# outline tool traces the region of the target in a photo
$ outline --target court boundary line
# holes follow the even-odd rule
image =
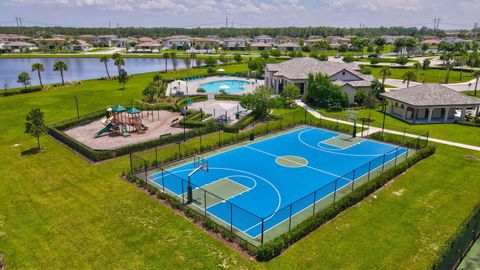
[[[239,177],[243,177],[249,179],[250,179],[255,183],[253,187],[251,188],[250,188],[235,181],[231,180],[227,178],[221,178],[224,179],[228,179],[229,181],[244,187],[246,188],[246,190],[231,196],[227,198],[223,198],[216,195],[211,192],[207,191],[207,192],[211,193],[219,198],[223,199],[222,200],[208,207],[206,207],[204,208],[208,210],[208,209],[221,203],[224,203],[231,199],[236,197],[237,196],[250,191],[251,190],[256,187],[257,183],[256,182],[253,178],[246,176],[237,176]],[[206,190],[202,188],[205,192]],[[231,204],[234,204],[230,202],[228,202]],[[231,177],[233,176],[228,176]],[[204,205],[206,206],[206,204]]]
[[[334,193],[336,191],[334,191],[330,193],[317,200],[316,202],[310,204],[291,216],[292,217],[293,217],[299,214],[314,204],[315,204],[319,202]],[[282,223],[291,218],[289,217],[287,218],[282,220],[274,225],[263,232],[264,234],[268,231],[278,226]],[[372,169],[366,173],[362,175],[353,181],[354,182],[375,170],[383,166],[383,164]],[[344,185],[337,189],[338,192],[338,190],[343,188],[352,182],[352,180]],[[256,234],[255,238],[260,237],[261,233],[257,235]],[[394,158],[390,159],[387,163],[391,162]],[[254,226],[258,226],[262,223],[258,223]],[[406,152],[405,152],[400,155],[400,156],[406,154]],[[331,182],[327,184],[327,185],[331,183]],[[252,226],[251,228],[248,229],[252,229]]]
[[[313,130],[314,130],[314,128],[310,128],[301,132],[297,135],[297,138],[300,142],[306,146],[316,150],[337,155],[349,156],[356,157],[378,157],[383,155],[385,154],[373,154],[369,155],[353,154],[342,153],[334,151],[323,149],[320,147],[316,147],[307,143],[306,142],[302,140],[301,136],[306,132]]]
[[[317,143],[317,146],[320,148],[326,149],[332,151],[340,151],[345,150],[358,145],[366,141],[366,139],[361,138],[361,141],[358,142],[345,148],[343,148],[337,147],[338,148],[336,149],[327,149],[326,147],[322,147],[318,145],[321,144],[323,144],[335,147],[334,145],[328,144],[324,142],[341,136],[345,134],[341,133],[336,136],[326,139]],[[353,138],[352,136],[351,138]]]
[[[300,163],[293,161],[290,162],[295,163],[299,165],[303,165],[299,168],[304,167],[309,168],[325,174],[339,178],[342,178],[342,176],[331,173],[308,165],[304,165]],[[249,146],[245,146],[245,147],[255,151],[257,151],[264,154],[272,156],[276,158],[281,158],[281,156],[278,156],[274,154]]]

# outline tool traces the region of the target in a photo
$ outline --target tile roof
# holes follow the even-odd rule
[[[422,84],[415,86],[398,90],[393,92],[383,93],[382,95],[388,98],[404,103],[415,106],[440,106],[463,105],[480,105],[480,99],[473,98],[444,86],[437,84],[430,83],[428,84]]]

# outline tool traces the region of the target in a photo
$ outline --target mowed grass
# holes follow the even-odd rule
[[[445,140],[467,144],[478,146],[480,146],[480,132],[478,128],[457,124],[420,124],[412,125],[387,114],[385,118],[385,128],[398,131],[406,131],[407,133],[420,134],[424,134],[429,131],[429,137]],[[376,109],[370,109],[370,118],[372,118],[371,126],[381,127],[383,122],[383,115],[381,107],[377,107]],[[329,112],[324,109],[319,109],[318,111],[321,115],[341,120],[346,120],[347,111],[337,112]],[[363,109],[355,111],[358,112],[358,118],[369,118],[369,109]],[[357,122],[361,125],[361,121]],[[364,126],[368,126],[367,122]]]
[[[442,69],[428,69],[427,71],[419,70],[417,73],[417,78],[416,82],[427,83],[445,83],[447,71]],[[448,83],[455,83],[466,82],[475,79],[471,76],[469,71],[464,71],[461,80],[460,77],[460,71],[455,70],[451,70],[449,79]],[[391,67],[390,70],[392,74],[386,78],[403,80],[402,75],[409,70],[416,71],[411,68],[395,68]],[[380,74],[381,67],[372,67],[372,75],[376,78],[381,79],[382,77]]]
[[[480,162],[466,159],[466,155],[479,155],[479,153],[440,145],[436,155],[420,163],[373,196],[344,213],[296,244],[279,257],[267,263],[259,263],[244,257],[162,204],[152,199],[131,184],[119,179],[122,170],[128,167],[127,157],[92,164],[48,136],[44,136],[41,141],[46,150],[38,154],[24,156],[20,153],[35,146],[35,140],[22,132],[25,114],[33,107],[39,107],[44,111],[49,122],[75,116],[73,94],[80,97],[80,111],[84,113],[117,103],[126,103],[140,96],[141,90],[152,74],[134,76],[127,86],[127,90],[118,90],[117,82],[87,81],[82,87],[34,93],[0,98],[0,129],[1,172],[0,192],[0,253],[4,253],[8,269],[30,268],[39,269],[228,269],[338,269],[424,269],[429,268],[438,255],[438,251],[466,217],[475,204],[480,201]],[[160,151],[175,151],[175,149],[161,148]]]

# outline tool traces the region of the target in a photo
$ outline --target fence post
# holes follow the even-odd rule
[[[265,243],[264,242],[264,218],[261,218],[261,244]]]
[[[427,133],[425,147],[428,146],[429,138],[429,131],[427,131]]]
[[[316,200],[316,191],[312,192],[314,193],[313,208],[313,216],[315,214]]]
[[[218,133],[218,145],[220,148],[220,142],[221,130],[219,126]]]
[[[382,170],[382,174],[384,171],[384,167],[386,158],[386,154],[384,154],[383,157]]]
[[[147,183],[147,163],[145,159],[144,161],[144,169],[145,183]]]
[[[352,181],[352,193],[354,189],[355,175],[355,169],[353,170]]]
[[[336,198],[337,184],[337,179],[339,178],[335,179],[334,192],[334,204],[336,202]]]
[[[304,124],[308,123],[307,122],[306,117],[307,119],[307,111],[308,110],[304,109]]]
[[[230,232],[233,232],[233,205],[234,204],[230,203],[230,207],[231,205],[230,210]]]
[[[165,191],[164,176],[164,170],[163,167],[161,172],[162,178],[162,186],[163,192],[165,195]]]
[[[129,153],[130,167],[130,171],[133,175],[133,170],[132,157],[132,153]]]
[[[416,149],[418,150],[420,147],[420,136],[418,136],[417,139]]]
[[[409,151],[409,147],[407,144],[407,151],[405,160],[409,159],[408,158]]]
[[[367,178],[367,182],[370,180],[371,166],[372,161],[369,162],[368,174]]]
[[[206,218],[207,216],[207,199],[206,192],[208,191],[204,190],[203,189],[204,193],[204,214]]]
[[[155,165],[158,165],[158,157],[157,146],[155,146]]]
[[[396,167],[397,163],[398,151],[400,147],[397,147],[395,153],[396,153],[395,158],[395,162],[394,163]]]
[[[291,229],[291,225],[292,211],[292,204],[290,204],[289,209],[290,207],[289,212],[290,212],[289,215],[289,233]]]
[[[184,185],[184,180],[182,179],[180,179],[180,181],[182,189],[182,203],[185,204],[184,191],[184,187],[183,183]]]
[[[406,129],[405,127],[404,130],[402,141],[402,145],[405,143]]]

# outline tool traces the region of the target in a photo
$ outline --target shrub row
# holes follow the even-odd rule
[[[208,97],[205,95],[194,95],[196,96],[191,96],[178,100],[176,103],[177,110],[181,111],[186,104],[187,104],[187,100],[191,100],[192,102],[196,102],[203,101],[207,100]]]
[[[89,159],[93,161],[99,161],[115,157],[115,153],[111,150],[96,151],[70,137],[63,132],[53,127],[49,126],[47,128],[47,133],[58,140]]]
[[[267,261],[279,255],[286,248],[315,230],[328,221],[332,219],[345,210],[359,202],[383,186],[395,177],[403,173],[410,167],[421,160],[430,156],[435,153],[435,146],[430,146],[418,151],[405,161],[389,169],[377,177],[357,188],[352,192],[336,202],[314,215],[304,221],[290,231],[281,235],[270,241],[259,246],[256,251],[256,259],[260,261]]]
[[[180,202],[176,200],[172,197],[162,192],[155,187],[147,183],[142,179],[131,173],[128,173],[126,176],[127,180],[133,183],[135,183],[140,187],[146,189],[150,195],[155,196],[159,199],[170,205],[173,209],[181,210],[185,215],[187,217],[195,223],[201,225],[207,230],[221,235],[225,239],[231,242],[237,243],[240,247],[247,251],[250,255],[254,255],[255,251],[255,247],[244,240],[240,238],[228,230],[221,226],[216,223],[209,218],[194,211],[190,208],[184,205]]]
[[[28,89],[23,88],[18,90],[6,91],[0,93],[0,96],[5,96],[3,97],[9,96],[21,94],[31,93],[33,92],[37,92],[43,90],[39,87],[35,87],[33,88],[26,88]]]
[[[241,95],[233,95],[217,94],[219,95],[215,95],[215,99],[218,100],[227,100],[240,101],[242,97]]]
[[[252,124],[256,119],[255,115],[252,113],[250,113],[238,121],[238,122],[231,126],[224,126],[223,129],[226,132],[232,133],[236,133],[244,129],[248,126]]]
[[[186,140],[197,136],[207,134],[218,130],[220,128],[214,124],[209,124],[201,128],[193,130],[188,131],[184,134],[185,133],[180,133],[164,137],[157,138],[157,139],[144,142],[132,145],[125,146],[114,150],[117,156],[144,150],[146,149],[177,142],[184,139]]]
[[[473,121],[457,121],[457,124],[468,126],[475,127],[480,127],[480,120],[477,120],[477,122]]]
[[[177,111],[177,107],[175,105],[167,103],[157,103],[153,104],[137,100],[136,99],[136,104],[139,108],[141,110],[160,110]]]
[[[391,143],[397,145],[418,149],[427,146],[428,142],[428,141],[420,138],[420,136],[416,138],[404,136],[397,135],[386,133],[383,134],[383,139],[381,132],[376,132],[374,133],[369,135],[368,138],[380,141],[383,141]]]

